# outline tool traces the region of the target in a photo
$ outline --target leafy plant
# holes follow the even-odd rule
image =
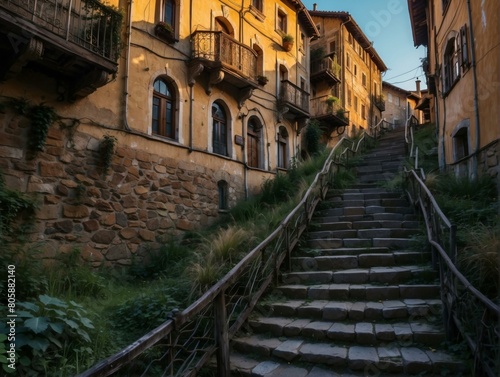
[[[283,34],[282,40],[285,44],[285,42],[292,43],[294,42],[294,38],[293,36],[289,34],[285,34],[284,36]]]
[[[310,121],[308,125],[305,130],[305,138],[306,148],[309,154],[312,155],[318,154],[321,150],[320,145],[320,141],[322,132],[319,126],[319,121]]]
[[[106,174],[111,165],[112,158],[114,153],[114,149],[117,142],[117,140],[114,136],[108,135],[104,135],[102,141],[101,139],[100,148],[101,163],[103,170],[104,174]]]
[[[95,328],[82,306],[72,301],[67,302],[47,295],[40,295],[37,300],[30,302],[17,302],[17,314],[15,342],[20,361],[16,365],[18,375],[36,376],[41,375],[70,374],[78,371],[75,367],[82,358],[90,359],[93,354],[89,332]],[[3,322],[0,327],[3,327],[1,333],[5,333],[6,326]]]
[[[134,339],[137,335],[141,335],[153,329],[165,321],[171,311],[179,306],[178,302],[172,298],[168,291],[164,289],[156,289],[151,292],[146,294],[142,294],[127,301],[116,308],[111,312],[114,319],[114,326],[123,332],[128,333],[130,338]]]
[[[13,226],[14,222],[19,221],[23,222],[25,224],[30,224],[34,216],[32,216],[37,207],[35,199],[29,195],[21,193],[15,190],[8,189],[6,186],[2,175],[0,173],[0,241],[5,240],[5,238],[13,236],[21,228],[18,226]]]
[[[44,148],[49,128],[55,120],[56,120],[57,116],[52,107],[47,106],[43,104],[41,104],[31,108],[28,115],[31,121],[30,146],[34,151],[42,151]]]

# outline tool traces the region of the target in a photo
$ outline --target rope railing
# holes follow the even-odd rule
[[[467,343],[474,357],[476,375],[495,377],[500,376],[500,306],[492,301],[476,289],[456,267],[457,246],[456,241],[456,226],[451,223],[440,209],[435,199],[415,170],[405,170],[407,186],[406,190],[411,203],[420,209],[425,223],[427,239],[432,249],[432,259],[434,267],[439,269],[441,298],[443,305],[443,317],[448,339],[453,339],[460,333]]]
[[[194,376],[215,354],[217,366],[217,376],[230,377],[229,364],[229,342],[242,326],[269,285],[279,279],[281,266],[286,259],[290,270],[291,253],[312,218],[316,206],[326,195],[336,173],[348,160],[348,154],[360,151],[363,147],[364,137],[372,137],[365,133],[356,144],[344,136],[329,154],[322,169],[317,175],[299,203],[270,235],[252,250],[219,281],[187,308],[182,311],[172,311],[165,322],[116,354],[101,361],[91,368],[79,375],[79,377],[97,377],[110,376],[117,372],[121,376],[147,376],[151,375],[174,376]]]

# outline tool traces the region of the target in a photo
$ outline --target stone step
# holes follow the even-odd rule
[[[403,318],[412,320],[421,317],[430,320],[434,320],[441,315],[442,302],[437,299],[414,299],[392,300],[364,301],[344,301],[346,300],[332,301],[322,299],[304,300],[294,299],[285,301],[276,302],[270,305],[263,307],[259,312],[263,318],[288,317],[293,319],[298,318],[313,320],[328,320],[336,322],[345,321],[351,322],[360,321],[385,320],[400,320]]]
[[[416,263],[429,263],[431,256],[430,252],[404,252],[392,253],[387,252],[383,253],[362,253],[355,255],[329,255],[307,256],[296,256],[291,258],[292,265],[295,271],[330,271],[353,268],[384,267],[403,266],[409,262]],[[428,273],[429,277],[434,278],[435,270],[429,268],[432,273]]]
[[[289,299],[306,299],[313,300],[317,299],[330,300],[369,300],[376,301],[380,300],[431,299],[438,299],[440,296],[440,286],[437,284],[410,284],[388,285],[342,284],[314,284],[310,285],[300,284],[285,284],[276,287],[276,291],[280,293]]]
[[[402,193],[400,192],[394,192],[383,189],[383,191],[371,189],[351,189],[357,191],[347,191],[345,190],[341,192],[333,190],[331,190],[327,197],[328,197],[328,201],[335,203],[340,202],[344,200],[361,200],[384,199],[399,199],[403,198]]]
[[[421,233],[420,229],[410,228],[384,228],[355,229],[311,231],[307,233],[308,239],[318,239],[341,238],[352,238],[356,237],[361,238],[371,238],[382,237],[387,238],[391,237],[398,238],[410,237],[416,234]]]
[[[349,221],[326,223],[327,222],[320,223],[316,223],[310,228],[312,229],[316,227],[317,229],[322,231],[333,230],[365,229],[389,228],[394,229],[420,229],[420,223],[417,221],[391,221],[389,220],[385,221],[363,221],[347,222]]]
[[[287,339],[271,341],[262,336],[250,336],[234,339],[233,348],[245,355],[256,355],[268,359],[255,365],[248,361],[243,361],[243,355],[238,358],[231,357],[238,365],[233,365],[237,370],[253,377],[326,377],[379,375],[382,370],[382,375],[401,376],[429,374],[441,375],[441,371],[448,370],[454,376],[462,376],[465,370],[465,366],[461,360],[441,350],[423,350],[414,346],[405,347],[398,344],[390,344],[378,347],[372,346],[348,346],[314,342],[298,339]]]
[[[394,221],[416,221],[419,217],[415,214],[409,214],[387,213],[375,213],[377,214],[363,215],[350,215],[346,216],[342,215],[332,216],[316,216],[312,218],[315,223],[350,222],[373,221],[389,220]]]
[[[395,213],[402,214],[414,214],[414,210],[408,206],[384,206],[373,205],[369,206],[361,206],[343,207],[333,208],[321,211],[321,215],[325,217],[338,216],[362,215],[385,214]]]
[[[317,283],[324,284],[330,283],[339,284],[367,284],[371,283],[390,284],[398,284],[410,281],[434,281],[438,276],[436,271],[428,267],[416,266],[380,266],[365,268],[358,267],[358,258],[354,256],[343,256],[341,257],[320,257],[303,259],[300,263],[294,265],[298,270],[299,266],[301,270],[283,274],[283,281],[287,283],[296,282],[299,284],[313,284]]]
[[[367,207],[375,206],[390,207],[407,207],[410,205],[406,199],[396,198],[392,198],[362,199],[347,199],[341,197],[331,198],[330,202],[338,208],[349,207],[356,207],[360,206]]]
[[[423,303],[418,307],[420,311],[418,316],[412,315],[413,322],[401,321],[401,317],[407,317],[398,304],[393,303],[393,307],[378,303],[369,303],[365,310],[365,321],[353,320],[349,318],[349,308],[355,304],[348,302],[340,302],[327,305],[323,308],[322,318],[316,319],[302,318],[299,313],[291,317],[281,317],[275,316],[269,317],[261,316],[251,319],[248,323],[252,331],[257,334],[271,334],[275,337],[290,337],[311,338],[317,340],[330,340],[344,344],[380,345],[384,343],[396,341],[403,342],[407,345],[416,343],[421,345],[437,347],[446,340],[443,326],[438,326],[426,320],[441,316],[440,312],[434,314]],[[299,307],[295,312],[301,311]],[[417,311],[416,306],[413,311]]]
[[[307,245],[309,248],[322,249],[349,248],[367,248],[376,247],[399,248],[410,248],[414,243],[413,239],[405,238],[326,238],[322,239],[311,239],[307,241]]]

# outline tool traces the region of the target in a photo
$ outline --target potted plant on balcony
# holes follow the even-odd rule
[[[257,78],[258,83],[261,85],[266,85],[269,80],[266,76],[260,75],[258,75]]]
[[[329,95],[325,101],[327,104],[329,110],[332,110],[334,104],[339,102],[339,98],[335,96],[331,95],[330,96]]]
[[[288,52],[292,50],[294,42],[294,37],[289,34],[285,34],[282,39],[282,45],[284,49],[284,50]]]
[[[171,25],[165,22],[161,21],[159,21],[155,26],[154,31],[155,35],[161,39],[162,39],[169,43],[172,43],[177,42],[176,41],[173,30]]]

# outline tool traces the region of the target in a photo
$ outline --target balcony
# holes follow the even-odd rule
[[[208,71],[210,75],[206,92],[210,92],[212,85],[217,84],[224,81],[241,90],[252,90],[258,87],[257,78],[257,53],[249,47],[239,42],[230,36],[220,31],[197,31],[191,36],[192,48],[192,59],[190,63],[190,84],[194,84],[195,78],[204,70]]]
[[[385,99],[383,95],[372,95],[372,100],[376,107],[381,111],[385,111]]]
[[[292,117],[299,118],[309,117],[309,93],[308,93],[288,80],[282,80],[280,88],[279,104],[278,108],[281,115],[282,114],[289,113]]]
[[[311,100],[311,118],[319,121],[326,127],[330,130],[337,127],[346,127],[349,123],[349,112],[344,109],[339,103],[330,103],[326,101],[329,96],[321,96],[323,97],[318,97]]]
[[[0,54],[2,58],[0,64],[0,78],[7,79],[17,75],[26,65],[57,79],[59,83],[65,83],[64,89],[69,99],[84,97],[108,82],[108,75],[116,72],[118,67],[117,62],[120,51],[119,45],[122,17],[119,12],[94,0],[0,0]]]
[[[313,82],[326,81],[330,86],[341,81],[340,77],[341,67],[335,60],[329,57],[325,57],[311,62],[311,81]]]

